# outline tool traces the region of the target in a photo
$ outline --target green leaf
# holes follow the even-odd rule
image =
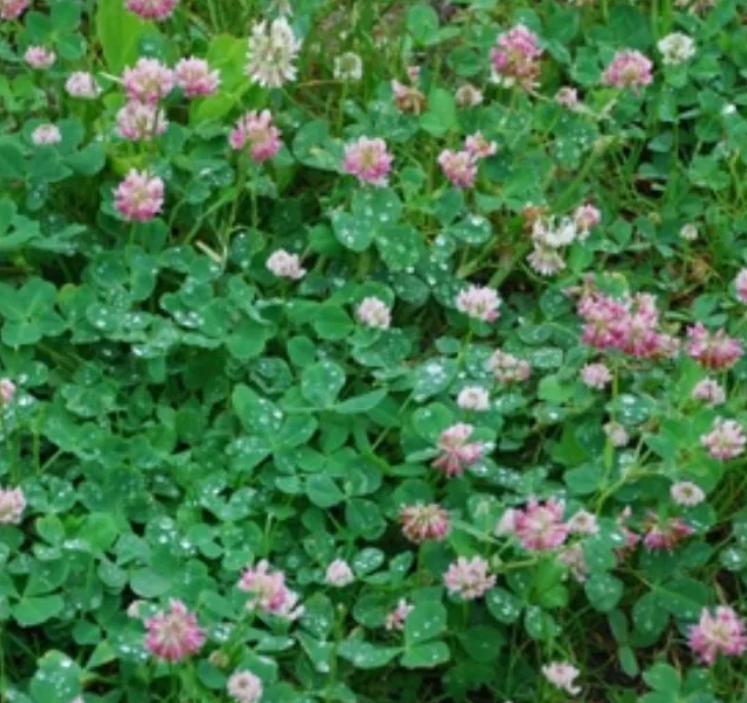
[[[383,647],[371,644],[359,639],[350,639],[341,644],[338,651],[339,656],[348,661],[356,668],[365,670],[379,668],[389,663],[401,650],[394,647]]]
[[[322,339],[329,340],[338,340],[347,337],[355,327],[354,323],[346,312],[341,308],[332,304],[328,304],[321,307],[314,318],[313,325],[316,332]]]
[[[232,332],[226,340],[226,345],[231,355],[235,358],[244,361],[255,358],[263,352],[267,341],[272,335],[271,328],[255,321],[247,319],[241,322],[237,328]]]
[[[314,475],[307,480],[306,489],[306,494],[310,501],[318,507],[326,509],[338,504],[344,500],[345,496],[334,481],[326,475]]]
[[[506,643],[506,637],[502,631],[496,628],[485,625],[477,625],[470,628],[462,633],[459,638],[462,645],[473,660],[481,662],[490,662],[496,660],[499,656],[503,647]]]
[[[650,637],[655,637],[661,634],[666,627],[669,619],[669,613],[658,596],[654,593],[647,593],[640,598],[635,604],[633,608],[633,619],[636,629],[643,634]]]
[[[499,587],[494,587],[485,595],[486,604],[491,615],[500,622],[508,624],[516,622],[520,618],[522,605],[521,600],[511,592]]]
[[[643,677],[644,681],[652,688],[657,691],[672,694],[672,698],[676,698],[681,686],[681,680],[678,671],[668,664],[664,663],[656,663],[644,672]]]
[[[433,668],[450,661],[450,651],[446,643],[439,641],[437,642],[430,642],[416,646],[406,651],[400,659],[400,664],[406,668]]]
[[[442,136],[451,129],[456,129],[458,125],[456,106],[452,93],[441,88],[436,88],[430,92],[428,99],[428,109],[420,118],[421,125],[424,130],[436,136]]]
[[[435,638],[445,631],[447,622],[447,613],[445,607],[438,601],[425,601],[416,605],[405,621],[405,629],[404,629],[406,645],[408,652],[413,646]]]
[[[144,22],[134,14],[126,10],[125,3],[120,0],[100,0],[97,4],[96,21],[96,30],[98,39],[103,51],[104,57],[111,73],[119,76],[125,67],[134,65],[139,56],[139,41],[147,33],[152,33],[156,31],[152,24]]]
[[[32,597],[24,598],[11,609],[11,613],[14,619],[23,627],[34,627],[44,623],[55,617],[63,610],[64,602],[62,598],[58,595],[52,595],[41,597]]]
[[[26,173],[26,167],[23,153],[19,147],[14,143],[8,140],[0,141],[0,177],[11,180],[24,180]]]
[[[156,573],[151,568],[143,568],[133,572],[130,577],[130,584],[133,591],[142,598],[155,598],[168,592],[172,586],[171,580]]]
[[[342,211],[335,211],[332,215],[331,219],[334,233],[339,242],[349,249],[356,252],[362,252],[368,248],[373,238],[373,229],[370,222],[359,218],[349,213]]]
[[[64,654],[58,651],[50,651],[43,656],[39,663],[39,668],[31,681],[29,688],[35,703],[69,703],[78,697],[81,691],[82,671],[76,662]]]
[[[337,403],[334,407],[335,411],[343,415],[354,414],[358,414],[370,411],[374,408],[388,395],[386,390],[379,389],[356,396]]]
[[[623,594],[623,583],[615,577],[608,574],[599,574],[597,575],[592,575],[586,582],[584,586],[589,601],[594,608],[600,612],[608,612],[615,608]]]
[[[438,37],[439,21],[437,13],[430,5],[420,4],[412,6],[408,11],[407,16],[407,28],[417,43],[425,45],[429,45],[438,42]]]
[[[303,397],[318,408],[327,408],[331,407],[345,384],[345,374],[340,366],[330,361],[321,361],[314,364],[303,371],[301,379],[301,390]]]

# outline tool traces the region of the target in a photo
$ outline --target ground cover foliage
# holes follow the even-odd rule
[[[747,47],[744,0],[465,0],[450,2],[203,0],[0,0],[0,697],[14,703],[258,703],[578,700],[654,703],[744,700],[747,530],[744,430],[747,366],[741,356],[747,305],[745,170]]]

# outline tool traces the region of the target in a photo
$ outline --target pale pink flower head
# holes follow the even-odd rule
[[[45,70],[51,67],[56,62],[56,56],[55,52],[44,47],[40,46],[31,46],[26,51],[24,55],[25,62],[34,70]]]
[[[721,606],[716,608],[714,616],[706,607],[702,611],[698,624],[690,627],[688,637],[689,645],[700,661],[709,666],[713,665],[719,655],[730,657],[743,655],[747,647],[747,637],[745,633],[745,623],[731,607]]]
[[[0,0],[0,19],[9,20],[17,19],[29,6],[31,4],[31,0]]]
[[[457,404],[461,409],[474,412],[482,412],[487,411],[490,407],[490,397],[488,391],[480,386],[469,386],[462,389],[459,393],[457,399]]]
[[[688,329],[687,353],[702,366],[709,369],[725,370],[731,368],[740,358],[743,352],[742,344],[738,339],[727,336],[725,330],[720,329],[714,333],[709,332],[702,323],[698,323]]]
[[[645,547],[652,551],[671,551],[685,538],[691,535],[695,531],[691,527],[680,518],[663,518],[651,512],[647,524],[647,529],[644,535],[643,542]]]
[[[742,268],[739,272],[735,279],[735,288],[737,297],[740,302],[747,304],[747,268]]]
[[[724,461],[740,456],[744,453],[747,440],[741,424],[734,420],[719,417],[714,420],[711,432],[700,437],[702,444],[713,458]]]
[[[495,536],[506,536],[515,534],[516,530],[516,518],[519,511],[513,508],[508,508],[503,512],[494,529]]]
[[[587,203],[576,208],[573,214],[573,221],[579,233],[578,238],[583,241],[588,235],[591,229],[596,226],[601,222],[601,212],[594,206]]]
[[[11,403],[16,393],[17,389],[16,385],[8,378],[2,378],[0,381],[0,402],[3,404],[7,404]]]
[[[0,488],[0,525],[15,524],[19,524],[22,519],[23,513],[26,507],[26,502],[24,494],[21,489],[4,489]]]
[[[124,87],[129,100],[150,104],[154,104],[169,95],[174,86],[174,76],[173,71],[156,59],[140,57],[134,67],[125,68],[123,76]]]
[[[579,104],[578,94],[577,89],[570,86],[562,86],[555,95],[555,101],[557,104],[570,110],[575,110]]]
[[[629,506],[620,513],[617,519],[617,525],[625,541],[624,546],[614,551],[619,558],[623,559],[636,548],[641,540],[640,536],[628,527],[627,523],[631,514],[631,510]]]
[[[531,551],[543,551],[555,549],[563,545],[569,534],[569,527],[563,522],[564,502],[551,498],[543,504],[534,499],[530,500],[525,509],[515,511],[515,533],[524,548]]]
[[[437,504],[426,504],[418,503],[413,505],[401,507],[399,517],[404,536],[413,543],[420,544],[426,541],[442,541],[447,537],[450,531],[450,519],[448,511]]]
[[[87,72],[79,71],[71,74],[67,79],[65,85],[65,89],[70,96],[75,98],[92,100],[97,98],[101,95],[102,90],[92,74]]]
[[[165,187],[163,181],[160,177],[152,176],[146,171],[138,171],[132,168],[125,179],[114,189],[115,207],[125,220],[145,222],[152,220],[163,208]]]
[[[541,275],[546,277],[553,276],[565,269],[566,265],[565,261],[560,253],[557,249],[535,242],[533,250],[526,259],[532,269]]]
[[[191,57],[181,59],[175,66],[174,73],[176,84],[183,89],[185,97],[189,98],[204,97],[212,95],[216,93],[221,82],[220,73],[216,70],[211,70],[207,61],[199,58]]]
[[[479,130],[465,139],[465,150],[476,159],[486,158],[493,155],[497,152],[497,144],[492,141],[488,141]]]
[[[614,421],[610,421],[603,426],[604,431],[612,445],[616,447],[622,447],[628,444],[629,440],[630,440],[629,435],[624,426],[618,422]]]
[[[726,399],[726,393],[723,387],[714,379],[706,378],[697,383],[692,392],[692,399],[703,401],[711,408],[724,403]]]
[[[130,101],[118,111],[116,118],[116,128],[119,136],[130,141],[150,141],[156,136],[163,134],[167,129],[168,121],[163,110],[159,109],[156,104],[150,104],[134,101]]]
[[[283,249],[279,249],[272,254],[268,259],[266,263],[267,269],[276,276],[280,278],[287,278],[293,280],[300,280],[306,274],[307,270],[301,267],[299,256],[295,254],[292,254]]]
[[[298,594],[288,588],[285,582],[285,574],[281,571],[272,571],[269,564],[266,560],[262,560],[255,565],[246,569],[237,585],[238,589],[251,595],[246,605],[248,611],[258,611],[276,616],[285,620],[295,620],[303,614],[304,608],[298,605],[299,598]]]
[[[462,290],[458,295],[455,302],[456,309],[474,319],[486,322],[494,322],[499,316],[499,309],[502,303],[501,299],[496,291],[490,288],[471,285],[466,289]]]
[[[567,567],[571,576],[579,583],[585,583],[589,571],[582,542],[576,542],[562,548],[556,557],[559,562]]]
[[[273,123],[273,118],[269,110],[264,110],[260,113],[254,111],[248,112],[239,119],[229,136],[229,143],[234,150],[242,150],[247,148],[252,159],[257,163],[261,163],[275,156],[281,148],[281,132]]]
[[[390,171],[392,163],[392,156],[388,153],[386,144],[383,139],[377,138],[371,139],[362,135],[357,141],[346,146],[343,162],[343,169],[346,173],[356,176],[361,183],[366,183],[376,186],[384,186],[387,182],[387,177]]]
[[[526,89],[533,87],[540,72],[540,59],[543,52],[538,45],[538,37],[523,24],[518,24],[514,28],[497,36],[497,44],[491,51],[491,61],[495,78],[500,84],[508,87],[517,84]]]
[[[584,384],[590,388],[600,390],[607,386],[611,381],[612,377],[609,369],[604,363],[592,363],[584,366],[581,370],[581,379]]]
[[[672,499],[677,505],[685,507],[695,507],[704,501],[706,497],[704,492],[697,484],[686,481],[674,483],[670,489],[670,495]]]
[[[693,242],[697,240],[699,233],[698,229],[696,225],[692,223],[685,223],[680,230],[679,234],[682,239],[689,242]]]
[[[438,158],[438,162],[441,167],[444,174],[449,180],[455,188],[461,189],[473,187],[477,172],[477,161],[475,156],[469,151],[463,151],[443,150]]]
[[[387,614],[385,627],[388,631],[402,631],[406,620],[410,613],[414,610],[414,606],[410,604],[405,598],[399,600],[397,606]]]
[[[126,0],[126,9],[145,20],[150,20],[161,21],[167,19],[173,12],[178,3],[178,0]]]
[[[531,367],[528,361],[519,358],[512,354],[503,351],[499,349],[492,354],[487,363],[487,368],[492,372],[494,376],[500,383],[507,384],[519,383],[528,380],[531,375]]]
[[[622,89],[631,88],[637,93],[641,87],[649,85],[653,79],[652,72],[653,64],[647,57],[637,50],[624,50],[617,53],[603,73],[602,80],[605,85]]]
[[[145,624],[147,631],[145,637],[145,647],[157,658],[170,662],[177,662],[199,652],[205,641],[205,634],[199,626],[196,615],[188,611],[183,602],[176,599],[171,599],[168,610],[159,613],[152,617],[145,620]]]
[[[574,683],[580,674],[580,670],[568,662],[553,662],[542,667],[542,672],[549,683],[573,696],[579,695],[582,689]]]
[[[576,535],[593,535],[599,533],[599,525],[596,515],[587,511],[582,509],[573,514],[567,522],[567,526],[570,533]]]
[[[433,467],[439,469],[448,477],[459,476],[463,474],[466,467],[473,465],[481,459],[485,448],[481,442],[467,442],[475,429],[470,424],[458,423],[448,428],[441,433],[438,443],[439,455],[432,463]]]
[[[141,599],[136,599],[130,603],[126,610],[127,616],[133,619],[142,619],[142,608],[146,605],[146,601]]]
[[[391,322],[391,310],[385,303],[376,297],[371,296],[364,299],[356,309],[356,318],[365,326],[376,329],[389,329]]]
[[[325,578],[326,583],[337,588],[343,588],[353,583],[355,577],[348,563],[342,559],[335,559],[328,567],[326,571]]]
[[[227,683],[227,691],[230,697],[237,703],[258,703],[262,697],[263,689],[262,681],[255,675],[248,671],[237,671],[230,676]]]
[[[484,97],[482,92],[472,84],[467,83],[458,88],[455,95],[456,104],[462,107],[473,107],[482,104]]]
[[[489,573],[489,563],[481,557],[474,557],[470,559],[459,557],[456,562],[451,563],[444,577],[444,582],[450,595],[456,595],[467,601],[476,599],[481,597],[495,585],[497,578]]]

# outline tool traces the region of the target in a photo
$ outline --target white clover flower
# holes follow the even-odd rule
[[[661,39],[657,44],[657,48],[662,55],[664,64],[669,65],[679,65],[689,60],[695,56],[696,50],[695,44],[692,38],[685,34],[677,32],[674,32]]]
[[[270,25],[265,21],[259,22],[253,26],[248,43],[248,60],[245,71],[252,81],[264,87],[279,87],[296,79],[297,69],[294,64],[301,47],[301,41],[297,40],[288,22],[283,16],[274,20]]]
[[[363,74],[363,63],[361,58],[358,54],[351,52],[346,52],[335,58],[334,63],[334,78],[341,81],[354,82],[361,81]]]

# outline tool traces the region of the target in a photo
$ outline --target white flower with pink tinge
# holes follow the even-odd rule
[[[279,249],[272,254],[268,259],[266,263],[267,269],[276,276],[280,278],[287,278],[293,280],[300,280],[306,274],[306,270],[301,267],[299,256],[295,254],[292,254],[283,249]]]
[[[249,611],[258,611],[270,614],[285,620],[295,620],[303,614],[304,608],[298,605],[299,598],[298,594],[288,588],[285,582],[285,574],[281,571],[272,571],[267,560],[261,560],[256,565],[246,569],[237,585],[238,589],[249,594],[250,598],[247,602],[246,606]]]
[[[164,199],[164,183],[162,179],[155,176],[151,176],[148,172],[131,169],[127,176],[114,191],[115,207],[127,221],[149,221],[162,211]]]
[[[747,639],[744,620],[739,617],[733,608],[724,606],[716,607],[714,616],[706,607],[702,611],[698,624],[690,627],[688,637],[689,644],[692,650],[703,663],[710,666],[714,664],[717,658],[721,654],[728,657],[741,656],[747,649]]]
[[[53,124],[43,124],[35,128],[31,136],[32,141],[36,146],[53,145],[60,143],[62,140],[62,136],[58,127]]]
[[[352,570],[347,562],[342,559],[336,559],[328,566],[325,577],[326,583],[337,588],[342,588],[353,583],[355,578]]]
[[[261,163],[275,156],[281,148],[282,143],[280,139],[282,132],[274,125],[272,115],[268,109],[261,112],[251,111],[240,117],[229,136],[229,144],[235,150],[239,151],[247,148],[251,158],[257,163]]]
[[[119,136],[130,141],[150,141],[156,136],[163,134],[167,129],[168,121],[163,110],[159,109],[156,105],[152,105],[135,101],[130,101],[118,111],[116,118],[117,132]]]
[[[649,85],[653,80],[652,72],[653,64],[647,57],[637,50],[623,50],[615,55],[614,59],[605,70],[602,77],[602,82],[606,85],[622,89],[630,88],[637,93],[641,87]]]
[[[20,524],[26,506],[26,502],[24,494],[20,488],[14,489],[4,489],[0,488],[0,525],[15,524]]]
[[[697,383],[692,392],[692,399],[703,401],[712,407],[725,403],[726,398],[726,393],[723,387],[714,379],[706,378]]]
[[[81,71],[72,73],[66,81],[65,86],[66,91],[70,96],[75,98],[92,100],[97,98],[101,95],[102,90],[91,73]]]
[[[390,171],[393,157],[388,153],[386,144],[383,139],[377,138],[372,139],[362,135],[357,141],[346,146],[342,169],[347,173],[356,176],[361,183],[365,183],[379,187],[387,185],[387,177]]]
[[[612,381],[612,377],[609,368],[603,363],[586,364],[581,370],[581,379],[584,384],[590,388],[601,390]]]
[[[670,495],[673,501],[678,505],[685,507],[693,507],[698,505],[704,501],[706,496],[703,490],[695,483],[686,481],[673,484],[670,489]]]
[[[735,279],[735,288],[738,300],[743,303],[747,304],[747,268],[742,268],[739,272]]]
[[[162,21],[168,18],[174,12],[179,0],[126,0],[126,9],[144,20],[149,20]]]
[[[0,19],[9,20],[17,19],[29,6],[31,4],[31,0],[0,0]]]
[[[204,97],[215,94],[220,86],[221,80],[219,71],[211,70],[207,61],[193,57],[188,57],[180,60],[175,66],[174,73],[176,84],[183,89],[185,97],[189,98]]]
[[[126,67],[123,74],[123,81],[126,94],[130,100],[151,104],[155,104],[160,100],[168,96],[174,86],[174,76],[173,71],[156,59],[150,58],[139,58],[134,67]]]
[[[569,527],[563,522],[564,502],[551,498],[543,504],[534,499],[530,500],[524,510],[515,510],[514,521],[514,532],[524,548],[533,551],[544,551],[559,548],[566,540],[569,533]]]
[[[171,599],[169,609],[145,620],[147,631],[145,638],[145,646],[155,657],[170,662],[177,662],[199,652],[206,639],[203,630],[199,627],[196,615],[188,611],[183,602],[176,599]]]
[[[480,386],[469,386],[462,389],[459,393],[457,399],[457,404],[461,409],[474,412],[484,412],[490,409],[490,397],[488,391],[484,388]]]
[[[385,627],[388,631],[402,631],[406,620],[410,613],[414,610],[414,606],[410,604],[405,598],[399,600],[397,606],[387,614]]]
[[[493,155],[497,152],[497,144],[493,141],[488,141],[480,131],[468,136],[465,141],[465,150],[476,159],[486,158]]]
[[[553,662],[542,667],[542,672],[545,677],[551,684],[573,696],[579,695],[582,689],[574,683],[580,674],[580,670],[574,666],[567,662]]]
[[[372,296],[368,296],[360,303],[356,309],[356,318],[364,325],[371,328],[384,330],[389,328],[391,323],[391,310],[382,300]]]
[[[519,383],[528,380],[531,375],[531,365],[525,360],[519,358],[512,354],[503,351],[499,349],[493,353],[487,363],[487,367],[498,381],[505,384]]]
[[[622,447],[628,444],[630,438],[628,433],[623,425],[615,421],[610,421],[603,426],[604,431],[613,446],[618,447]]]
[[[3,405],[12,402],[17,390],[16,386],[9,378],[0,379],[0,401]]]
[[[56,61],[56,53],[41,46],[30,46],[24,54],[24,60],[32,69],[39,70],[44,70],[50,68]]]
[[[585,204],[578,207],[573,214],[573,221],[578,231],[578,238],[581,242],[588,237],[590,230],[601,222],[601,213],[596,207],[590,204]]]
[[[734,420],[717,417],[714,422],[711,432],[700,437],[701,443],[708,451],[711,457],[723,461],[738,457],[744,453],[747,440],[741,424]]]
[[[467,83],[458,88],[455,95],[456,104],[462,107],[473,107],[482,104],[484,97],[482,92],[472,84]]]
[[[229,695],[237,703],[258,703],[262,697],[263,687],[261,680],[255,675],[248,671],[237,671],[229,677],[227,684],[227,691]]]
[[[416,504],[402,507],[399,514],[399,518],[404,536],[413,543],[420,544],[426,541],[442,541],[448,536],[450,529],[450,517],[448,511],[437,504],[427,504],[418,503]]]
[[[480,598],[496,584],[496,576],[489,574],[489,563],[484,559],[478,556],[471,559],[460,557],[452,563],[444,576],[444,582],[450,595],[457,595],[466,601]]]
[[[439,456],[432,462],[432,466],[439,469],[448,477],[459,476],[463,474],[465,469],[481,459],[484,449],[483,443],[468,441],[474,430],[473,426],[465,423],[457,423],[442,432],[438,442]]]
[[[443,150],[438,158],[438,162],[442,169],[444,174],[456,189],[461,189],[473,187],[475,178],[477,174],[477,161],[475,156],[469,151],[463,151]]]
[[[499,311],[502,301],[496,291],[490,288],[472,285],[460,292],[457,297],[455,303],[456,309],[472,318],[485,322],[494,322],[499,316]]]
[[[599,527],[598,520],[595,514],[582,509],[573,514],[567,522],[567,527],[571,534],[580,535],[593,535],[599,533]]]

